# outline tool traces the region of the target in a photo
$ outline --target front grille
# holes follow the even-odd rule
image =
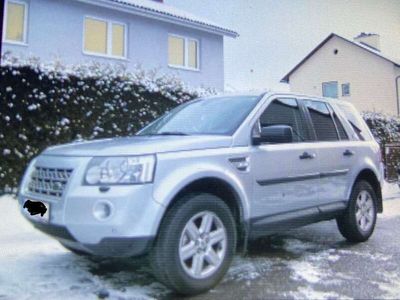
[[[28,190],[33,193],[50,196],[57,197],[62,197],[64,191],[73,170],[71,169],[49,168],[39,167],[35,167],[31,175],[30,181],[28,185]]]

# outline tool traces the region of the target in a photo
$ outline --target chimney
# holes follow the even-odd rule
[[[374,50],[379,51],[380,51],[380,36],[379,34],[371,33],[367,33],[363,32],[354,38],[354,41],[366,46]]]

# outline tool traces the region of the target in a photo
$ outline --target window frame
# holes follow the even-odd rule
[[[324,97],[334,99],[339,99],[339,82],[337,81],[329,81],[325,82],[322,82],[321,89],[322,87],[322,97]],[[336,85],[336,97],[325,96],[324,93],[324,86],[329,84],[333,84],[334,82]]]
[[[6,0],[4,4],[5,4],[4,10],[3,31],[3,43],[22,46],[27,46],[28,44],[27,40],[28,36],[27,32],[28,30],[28,21],[29,9],[29,5],[26,1],[18,0]],[[13,3],[21,5],[25,6],[24,7],[24,18],[23,23],[24,21],[23,30],[23,40],[21,41],[10,40],[6,38],[7,29],[7,25],[8,19],[7,21],[8,13],[8,3]]]
[[[283,145],[298,144],[314,142],[315,141],[313,127],[310,127],[308,116],[304,108],[304,104],[303,100],[296,97],[280,96],[272,98],[268,103],[268,104],[260,108],[259,112],[251,128],[250,133],[250,138],[252,142],[254,136],[258,134],[261,130],[261,123],[260,121],[261,117],[264,113],[270,106],[272,104],[277,100],[295,100],[299,109],[299,113],[304,122],[304,128],[307,133],[307,138],[303,141],[294,141],[290,143],[282,143],[276,144],[266,143],[262,143],[257,146],[266,146]]]
[[[192,71],[196,71],[196,72],[200,71],[200,40],[195,38],[190,37],[177,34],[173,33],[168,33],[167,48],[167,61],[168,67],[176,69],[179,69]],[[171,64],[169,62],[169,39],[170,37],[174,37],[179,38],[184,40],[184,66]],[[193,41],[196,42],[197,47],[196,48],[196,52],[197,68],[195,68],[189,67],[189,41]]]
[[[82,53],[86,55],[107,58],[122,60],[128,60],[128,24],[123,22],[99,17],[90,15],[85,15],[83,18],[83,22],[82,27],[83,25],[82,36]],[[106,36],[107,49],[106,54],[104,54],[85,50],[86,34],[86,19],[90,19],[107,23],[107,38]],[[111,27],[115,24],[116,25],[120,25],[124,27],[124,56],[117,56],[112,54],[112,42],[113,38],[112,34],[113,28]]]
[[[310,127],[310,130],[314,133],[312,134],[313,138],[313,142],[320,143],[330,143],[347,142],[352,141],[352,140],[345,125],[343,123],[343,119],[341,118],[341,114],[337,112],[334,108],[329,102],[318,99],[306,98],[298,99],[302,106],[305,111],[305,113],[307,116],[307,121]],[[311,101],[324,103],[327,107],[330,114],[331,119],[334,125],[338,139],[336,140],[328,140],[330,141],[323,140],[319,140],[313,123],[312,118],[307,106],[306,105],[305,101]],[[342,139],[341,137],[333,114],[337,114],[336,115],[341,124],[344,129],[347,136],[347,139]]]

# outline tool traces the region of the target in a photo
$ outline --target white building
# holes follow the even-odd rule
[[[224,37],[238,37],[237,33],[205,19],[167,5],[161,0],[75,0],[71,1],[59,0],[6,0],[3,27],[2,53],[9,52],[17,56],[26,57],[30,56],[39,57],[43,62],[58,60],[70,64],[78,64],[92,62],[119,64],[132,71],[136,70],[138,65],[148,70],[158,69],[160,73],[176,75],[192,87],[204,86],[224,90]]]
[[[360,111],[371,111],[382,112],[394,115],[400,115],[400,62],[385,56],[380,52],[380,46],[379,35],[362,33],[352,41],[332,33],[313,50],[280,81],[290,84],[291,91],[298,93],[336,98],[352,102]]]

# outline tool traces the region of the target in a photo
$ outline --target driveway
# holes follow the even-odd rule
[[[384,203],[384,214],[380,215],[374,235],[368,242],[356,245],[346,243],[338,232],[334,221],[324,222],[290,231],[284,234],[260,240],[250,245],[248,254],[244,257],[237,257],[222,283],[209,293],[192,298],[195,299],[256,299],[277,298],[281,299],[390,298],[400,298],[400,192],[393,186],[391,194]],[[2,196],[0,200],[0,278],[0,299],[54,299],[58,298],[81,299],[95,299],[99,297],[108,297],[112,299],[144,299],[153,298],[162,299],[177,298],[170,291],[153,279],[143,259],[111,259],[103,260],[83,258],[66,251],[56,241],[37,231],[18,213],[16,200],[8,196]]]

